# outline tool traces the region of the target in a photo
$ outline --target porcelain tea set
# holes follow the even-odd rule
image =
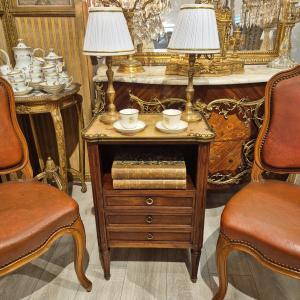
[[[0,49],[0,53],[5,57],[5,65],[0,66],[0,76],[9,81],[13,88],[15,95],[21,96],[22,95],[26,95],[30,93],[34,90],[41,90],[47,93],[55,94],[60,92],[66,88],[69,88],[72,84],[73,78],[68,75],[66,71],[64,71],[64,66],[63,57],[56,54],[53,49],[49,49],[47,56],[42,48],[33,48],[28,46],[24,43],[23,39],[19,39],[16,47],[13,47],[14,56],[16,64],[14,68],[12,68],[8,54],[2,49]],[[36,56],[36,52],[41,52],[43,57]]]
[[[133,134],[144,130],[146,126],[145,122],[139,119],[139,110],[130,108],[119,110],[120,119],[112,124],[116,131],[125,134]],[[179,133],[185,131],[188,127],[188,123],[182,120],[181,119],[182,111],[175,109],[167,109],[162,112],[162,120],[157,122],[154,127],[160,131],[166,133]]]

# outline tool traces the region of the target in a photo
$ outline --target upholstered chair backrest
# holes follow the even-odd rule
[[[264,121],[257,140],[255,152],[255,162],[257,166],[264,170],[280,173],[300,173],[300,66],[297,66],[296,68],[276,74],[268,83],[266,87],[265,100],[265,112]]]
[[[18,124],[16,116],[15,104],[14,95],[11,87],[7,81],[0,77],[0,175],[8,174],[19,171],[23,171],[24,168],[28,170],[28,165],[30,166],[28,159],[28,150],[25,138],[24,137]]]

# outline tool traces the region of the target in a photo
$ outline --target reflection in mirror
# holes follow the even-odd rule
[[[242,31],[242,41],[240,49],[242,51],[252,50],[261,51],[272,51],[275,45],[281,4],[281,0],[215,0],[214,3],[216,7],[230,7],[232,11],[232,22],[233,26],[232,30],[235,30],[239,26]],[[139,39],[138,42],[140,44],[139,48],[144,52],[161,51],[166,49],[171,35],[174,28],[179,10],[181,5],[193,2],[195,2],[190,0],[169,0],[168,4],[161,12],[154,22],[149,26],[146,25],[148,29],[152,34],[148,35],[148,39]],[[135,25],[138,24],[141,31],[142,31],[141,17],[137,16],[135,19]]]

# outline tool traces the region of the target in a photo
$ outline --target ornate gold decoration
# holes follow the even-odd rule
[[[197,99],[193,108],[205,116],[205,120],[210,118],[213,111],[217,112],[226,119],[228,118],[229,114],[236,113],[246,126],[250,126],[250,122],[254,122],[258,129],[261,127],[263,119],[261,108],[264,103],[264,98],[256,100],[251,100],[244,98],[239,100],[235,99],[218,99],[211,101],[208,105]],[[219,185],[236,184],[240,183],[242,179],[250,174],[253,162],[255,139],[246,142],[243,146],[243,158],[241,166],[240,166],[237,174],[224,174],[219,172],[214,174],[210,174],[208,180],[209,184]],[[161,100],[156,97],[153,98],[149,101],[144,101],[130,92],[129,95],[131,106],[139,105],[138,107],[142,113],[158,113],[167,108],[173,107],[176,108],[183,108],[186,101],[180,98],[169,98]],[[194,133],[193,136],[198,135]]]
[[[82,98],[77,94],[80,89],[80,84],[74,83],[72,89],[63,91],[60,95],[52,95],[43,93],[33,94],[27,96],[15,97],[16,105],[16,112],[19,114],[30,114],[30,122],[32,129],[34,142],[37,150],[41,170],[44,170],[44,164],[43,159],[41,156],[40,146],[36,132],[33,117],[32,119],[33,114],[44,113],[50,113],[53,121],[55,131],[59,161],[59,167],[63,190],[67,191],[68,178],[67,173],[68,171],[78,176],[81,182],[82,192],[86,192],[85,175],[84,176],[85,168],[84,164],[85,154],[85,149],[82,142],[80,132],[84,125],[81,107]],[[80,171],[68,169],[67,164],[64,131],[64,126],[61,114],[61,110],[75,105],[78,116],[79,138],[79,151]]]
[[[96,116],[103,112],[105,108],[105,98],[106,94],[104,90],[103,89],[103,83],[95,82],[95,90],[96,94],[94,106],[93,111],[92,109],[93,116]]]
[[[276,37],[274,40],[274,46],[272,50],[239,50],[241,44],[243,44],[243,40],[236,43],[233,42],[233,38],[241,38],[234,32],[230,37],[229,33],[231,24],[231,17],[229,17],[230,9],[222,7],[219,3],[222,1],[215,0],[217,1],[202,0],[201,3],[212,3],[216,5],[216,15],[221,39],[224,39],[224,36],[228,35],[229,37],[225,39],[226,43],[225,48],[227,51],[226,61],[222,57],[216,55],[214,60],[210,62],[200,59],[197,60],[195,66],[195,76],[199,76],[202,74],[212,76],[219,76],[242,72],[244,64],[266,64],[279,56],[279,52],[280,46],[285,35],[286,27],[290,26],[285,18],[281,19],[277,24]],[[178,74],[187,75],[187,71],[188,61],[187,57],[181,56],[175,56],[166,52],[144,52],[138,51],[134,56],[134,58],[140,61],[143,65],[170,65],[168,68],[168,74]],[[113,59],[114,65],[119,65],[121,57],[117,57]],[[299,20],[299,8],[296,12]],[[266,37],[268,29],[266,26],[265,31]]]
[[[55,182],[57,186],[60,190],[63,190],[63,188],[61,180],[58,174],[58,171],[59,169],[55,164],[51,157],[48,157],[44,171],[36,176],[34,179],[34,180],[38,181],[42,180],[46,183],[49,179],[50,182],[55,181]]]

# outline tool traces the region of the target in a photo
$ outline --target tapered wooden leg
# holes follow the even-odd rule
[[[110,251],[108,250],[101,250],[100,252],[102,264],[104,274],[104,278],[107,280],[109,280],[111,276],[110,271]]]
[[[192,249],[191,252],[191,281],[194,283],[196,283],[197,279],[198,269],[200,260],[201,252],[200,250],[198,251]]]
[[[82,222],[80,218],[74,223],[75,224],[71,227],[75,230],[72,230],[72,235],[74,239],[75,245],[75,258],[74,262],[75,266],[75,269],[78,279],[83,287],[89,292],[92,288],[92,284],[88,279],[85,274],[84,268],[83,266],[84,260],[84,256],[86,249],[86,239],[84,227]]]
[[[216,251],[217,267],[219,279],[219,288],[217,293],[213,298],[213,300],[223,300],[225,296],[227,290],[228,284],[227,263],[228,256],[230,252],[230,247],[226,247],[230,244],[222,235],[220,235],[218,241]]]

